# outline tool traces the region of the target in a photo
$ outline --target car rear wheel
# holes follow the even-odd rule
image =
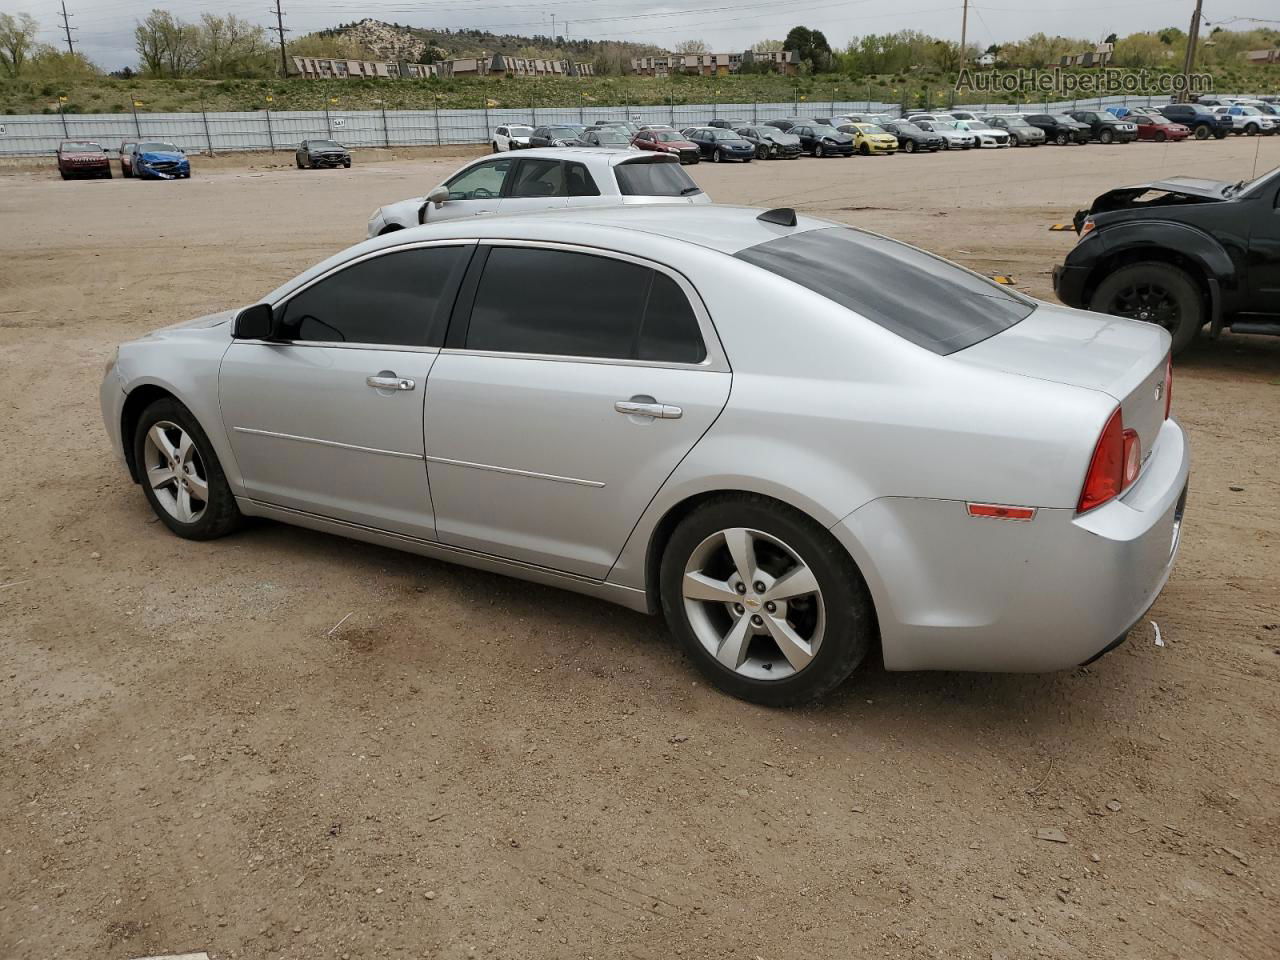
[[[1182,269],[1163,262],[1150,261],[1132,264],[1117,270],[1100,283],[1091,298],[1090,309],[1096,311],[1160,325],[1169,331],[1173,338],[1172,351],[1177,354],[1189,346],[1206,320],[1204,302],[1200,290],[1192,278]]]
[[[163,398],[146,407],[137,424],[133,440],[135,461],[144,493],[156,515],[172,532],[185,539],[206,540],[223,536],[236,528],[243,519],[209,439],[189,410],[175,399]]]
[[[662,556],[659,591],[666,620],[700,670],[717,688],[742,699],[769,706],[784,706],[817,699],[844,681],[865,657],[875,636],[875,615],[864,581],[840,544],[810,518],[776,501],[756,495],[734,495],[707,502],[678,524]]]

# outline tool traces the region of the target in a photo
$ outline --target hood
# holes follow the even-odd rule
[[[1229,197],[1226,192],[1233,185],[1226,182],[1184,177],[1178,177],[1165,180],[1114,189],[1096,197],[1089,209],[1077,211],[1074,218],[1074,224],[1078,234],[1087,216],[1141,207],[1161,207],[1187,204],[1226,201]],[[1163,195],[1144,201],[1138,200],[1149,192],[1155,192]]]
[[[163,338],[186,333],[206,330],[221,326],[230,322],[239,312],[241,308],[234,308],[195,318],[148,332],[143,338]]]
[[[187,159],[184,153],[165,151],[147,151],[136,154],[139,158],[146,162],[179,162]]]
[[[784,131],[778,130],[774,128],[772,133],[766,132],[764,135],[769,141],[783,145],[798,145],[800,142],[798,136]]]

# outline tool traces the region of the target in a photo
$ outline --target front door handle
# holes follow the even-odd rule
[[[366,377],[366,383],[369,387],[381,390],[389,390],[410,391],[415,389],[416,383],[413,379],[399,377],[393,374],[381,374],[373,376]]]
[[[664,419],[680,419],[683,414],[682,408],[673,405],[657,403],[650,398],[635,398],[625,401],[617,401],[614,406],[616,411],[626,415]]]

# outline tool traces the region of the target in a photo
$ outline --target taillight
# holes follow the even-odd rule
[[[1096,445],[1084,482],[1078,505],[1079,513],[1091,510],[1113,499],[1137,478],[1141,463],[1141,449],[1137,431],[1124,428],[1121,409],[1117,407],[1108,420]]]
[[[1167,359],[1164,383],[1165,405],[1164,418],[1167,420],[1170,416],[1171,409],[1172,387],[1173,377],[1172,356],[1171,352]]]

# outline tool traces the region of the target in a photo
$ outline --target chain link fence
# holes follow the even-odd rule
[[[509,124],[589,123],[601,119],[629,119],[642,124],[668,124],[679,129],[721,118],[758,122],[790,116],[820,117],[851,113],[881,113],[897,116],[902,112],[899,105],[870,101],[806,100],[798,97],[791,102],[589,106],[556,108],[448,110],[298,111],[209,112],[193,113],[59,114],[0,117],[0,156],[52,156],[62,140],[97,141],[113,153],[124,140],[153,140],[175,143],[191,154],[245,151],[293,151],[302,139],[331,138],[353,148],[419,146],[479,145],[490,141],[494,128]],[[1030,104],[970,104],[965,108],[989,112],[1047,112],[1105,108],[1111,105],[1147,108],[1168,98],[1115,97]]]

